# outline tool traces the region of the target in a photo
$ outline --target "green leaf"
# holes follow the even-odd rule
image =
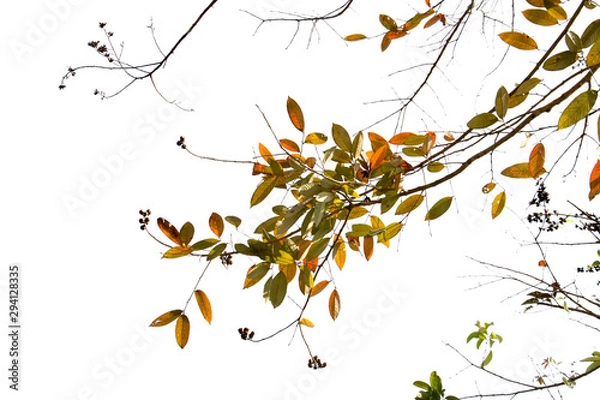
[[[432,388],[428,384],[422,381],[416,381],[412,384],[415,386],[419,388],[424,390],[428,391]]]
[[[430,384],[432,389],[436,392],[440,394],[443,392],[442,383],[440,377],[438,376],[436,371],[433,371],[430,375]]]
[[[541,79],[537,78],[534,77],[527,80],[520,84],[515,92],[516,95],[520,95],[527,94],[541,82]]]
[[[403,200],[397,208],[395,213],[396,215],[405,214],[411,212],[420,206],[423,201],[425,197],[420,194],[414,194]]]
[[[351,232],[346,233],[349,236],[358,237],[362,237],[366,236],[370,234],[372,230],[371,226],[367,224],[353,224],[352,227]]]
[[[517,32],[503,32],[498,35],[504,42],[518,49],[525,50],[534,50],[538,48],[538,46],[534,39],[527,35],[523,33]]]
[[[386,226],[384,230],[378,237],[381,242],[386,242],[388,241],[397,235],[400,231],[403,225],[398,222],[394,222]]]
[[[225,222],[226,221],[232,225],[237,229],[241,224],[242,220],[239,218],[235,216],[226,216],[225,218]]]
[[[261,280],[267,273],[270,269],[270,263],[266,262],[261,262],[261,263],[251,266],[247,272],[243,287],[243,290],[253,286]]]
[[[180,240],[182,241],[183,245],[187,246],[191,241],[193,237],[194,233],[194,227],[191,222],[186,222],[182,227],[180,230]]]
[[[582,44],[584,48],[592,46],[600,37],[600,18],[590,23],[583,33],[581,37]]]
[[[504,169],[501,173],[502,175],[513,178],[520,178],[518,179],[530,178],[532,177],[530,171],[529,162],[525,162],[523,163],[518,163],[508,167]]]
[[[227,247],[227,243],[220,243],[214,247],[210,250],[207,256],[207,260],[209,261],[216,258],[220,256],[226,248]]]
[[[550,57],[544,62],[543,67],[545,70],[552,71],[557,71],[562,70],[574,64],[577,60],[577,53],[570,51],[565,51],[554,55]]]
[[[422,157],[425,155],[423,151],[420,147],[405,147],[401,149],[404,155],[411,157]]]
[[[482,129],[492,125],[498,121],[498,117],[494,114],[485,112],[487,113],[482,113],[477,115],[470,120],[467,124],[468,127],[472,129]]]
[[[398,27],[394,19],[384,14],[380,14],[379,16],[379,20],[382,25],[387,29],[390,31],[397,31]]]
[[[272,280],[270,285],[269,292],[269,298],[274,308],[278,307],[282,303],[285,298],[287,292],[287,288],[288,282],[285,274],[281,270]]]
[[[589,90],[578,95],[565,109],[561,115],[558,122],[558,129],[563,129],[572,126],[587,116],[595,103],[597,96],[597,90]]]
[[[445,167],[443,163],[439,162],[433,162],[427,165],[427,170],[430,172],[434,173],[441,172],[444,168]]]
[[[502,211],[505,205],[506,199],[506,194],[503,190],[503,192],[499,193],[494,199],[492,203],[492,210],[491,208],[492,219],[495,219]]]
[[[484,360],[481,365],[481,368],[483,368],[488,365],[491,361],[493,356],[493,353],[490,349],[490,351]]]
[[[182,310],[172,310],[170,311],[165,313],[156,318],[150,325],[150,327],[155,327],[164,326],[170,323],[176,319],[182,314]]]
[[[308,261],[314,260],[316,258],[325,250],[331,238],[327,237],[326,237],[313,242],[307,254],[306,259]]]
[[[581,52],[583,48],[582,39],[575,33],[571,31],[569,31],[565,36],[565,41],[569,50],[572,52],[577,53]]]
[[[191,247],[187,247],[175,246],[166,251],[163,255],[162,258],[166,258],[170,259],[177,258],[189,255],[192,251],[193,251]]]
[[[288,211],[283,219],[280,224],[276,227],[275,234],[277,235],[281,235],[288,231],[307,210],[307,208],[305,204],[300,203],[295,205],[290,209]]]
[[[498,116],[503,120],[505,116],[508,108],[508,103],[509,97],[508,92],[504,86],[501,86],[498,91],[496,96],[495,103],[495,109]]]
[[[425,221],[430,221],[438,218],[444,214],[449,208],[452,202],[453,196],[449,196],[441,199],[436,202],[427,213],[425,217]]]
[[[258,186],[253,193],[251,198],[250,205],[252,207],[258,204],[264,200],[276,186],[277,176],[269,176],[264,179]]]
[[[219,239],[213,238],[207,238],[209,239],[204,239],[199,241],[195,243],[191,246],[192,251],[198,251],[206,249],[218,243],[219,243]]]
[[[348,133],[345,128],[339,125],[334,123],[332,126],[332,134],[334,141],[340,149],[348,153],[352,153],[352,142],[350,137]]]
[[[534,9],[529,9],[522,11],[522,13],[526,19],[535,24],[543,26],[550,26],[558,24],[558,20],[546,10]]]

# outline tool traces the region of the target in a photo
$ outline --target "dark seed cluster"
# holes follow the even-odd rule
[[[254,336],[255,332],[253,331],[249,331],[249,328],[245,327],[246,328],[239,328],[238,331],[241,336],[241,339],[246,340],[252,340]]]
[[[185,138],[182,136],[180,136],[179,140],[176,142],[177,146],[183,148],[181,149],[186,149]]]
[[[316,354],[315,356],[308,360],[308,367],[314,369],[314,370],[324,368],[328,365],[327,364],[326,362],[322,362]]]
[[[139,210],[139,215],[140,213],[141,217],[138,221],[140,224],[140,228],[141,230],[145,230],[150,221],[149,217],[151,213],[151,211],[149,209],[145,211],[143,210]]]
[[[544,183],[540,181],[540,183],[536,185],[538,186],[534,198],[528,203],[537,207],[539,207],[549,203],[550,199]]]
[[[233,264],[232,254],[222,254],[220,257],[222,263],[224,267],[227,267]]]

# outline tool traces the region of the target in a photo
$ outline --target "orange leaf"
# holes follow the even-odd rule
[[[179,231],[168,221],[162,218],[158,218],[157,223],[161,231],[172,241],[180,246],[183,246],[183,242],[181,241]]]
[[[294,127],[300,131],[304,132],[304,120],[302,111],[300,107],[295,100],[288,96],[287,103],[287,109],[289,117]]]
[[[340,312],[341,306],[340,298],[338,293],[336,289],[334,289],[331,294],[329,300],[329,313],[333,320],[337,319],[338,316]]]
[[[326,288],[330,281],[324,280],[316,284],[311,290],[310,295],[313,296],[317,295],[318,294]]]
[[[259,143],[259,152],[265,161],[269,162],[269,160],[274,160],[274,158],[270,151],[261,143]]]
[[[407,139],[412,136],[416,136],[416,134],[411,132],[402,132],[393,136],[389,141],[390,144],[397,145],[402,145],[405,141]]]
[[[297,143],[289,139],[281,139],[280,142],[281,146],[285,149],[292,152],[298,153],[301,151]]]
[[[389,148],[386,141],[386,145],[384,146],[379,147],[372,155],[370,159],[370,166],[372,170],[376,169],[378,167],[382,164],[383,164],[387,156]]]
[[[318,265],[318,257],[312,260],[305,262],[305,265],[314,273]]]
[[[546,172],[544,168],[545,154],[545,149],[543,143],[539,143],[535,145],[530,154],[529,161],[529,172],[531,177],[535,179],[541,175]]]
[[[389,46],[391,43],[391,41],[400,38],[404,36],[406,36],[407,32],[403,30],[398,30],[400,31],[388,31],[384,36],[382,40],[381,47],[382,52],[386,50]]]
[[[436,14],[427,21],[424,26],[424,29],[429,27],[433,25],[437,22],[441,20],[441,14]]]
[[[388,146],[389,148],[388,142],[383,137],[378,134],[374,132],[369,132],[368,135],[369,139],[371,142],[371,146],[373,151],[375,151],[381,147],[382,146]]]
[[[540,260],[538,263],[538,266],[541,267],[546,267],[547,265],[547,264],[544,260]]]
[[[195,297],[204,318],[210,324],[212,320],[212,308],[209,300],[206,294],[201,290],[197,290],[193,293],[195,293]]]
[[[595,165],[591,173],[590,178],[590,191],[588,196],[590,201],[600,192],[600,160],[598,160]]]
[[[363,239],[364,252],[365,258],[369,261],[373,253],[374,247],[374,240],[372,236],[365,236]]]
[[[269,167],[266,166],[258,163],[254,163],[253,168],[252,175],[265,174],[272,174],[272,172]],[[269,170],[266,169],[269,168]]]
[[[220,238],[223,232],[224,228],[224,223],[222,217],[218,214],[213,212],[210,217],[209,220],[209,226],[211,230],[216,236]]]

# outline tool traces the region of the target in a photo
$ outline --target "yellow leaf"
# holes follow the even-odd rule
[[[181,348],[185,347],[188,341],[189,337],[190,325],[188,317],[183,313],[177,320],[175,331],[176,340],[178,344]]]
[[[305,138],[304,142],[310,144],[319,145],[325,143],[328,139],[328,138],[325,134],[314,132],[316,133],[311,133]]]
[[[258,204],[264,200],[276,185],[277,176],[269,176],[264,179],[258,186],[255,190],[251,198],[250,205],[252,207]]]
[[[503,192],[499,193],[494,199],[492,203],[492,208],[491,212],[492,216],[492,219],[495,219],[502,211],[505,205],[506,199],[506,194],[503,190]]]
[[[300,107],[295,100],[288,96],[287,103],[287,109],[288,115],[291,121],[295,128],[302,132],[304,131],[304,120],[302,111]]]
[[[154,320],[150,325],[150,327],[157,327],[166,325],[170,323],[176,319],[182,314],[182,310],[172,310],[161,315]]]
[[[538,48],[537,44],[534,39],[524,33],[514,32],[504,32],[499,34],[499,37],[506,43],[516,48],[523,50],[534,50]]]
[[[274,160],[274,158],[270,151],[261,143],[259,143],[259,152],[265,161],[267,161],[267,164],[270,160]]]
[[[197,290],[193,293],[195,293],[195,297],[198,304],[201,312],[206,321],[210,324],[212,320],[212,308],[209,299],[205,293],[201,290]]]
[[[346,41],[359,41],[367,38],[366,37],[364,34],[352,34],[347,36],[343,39]]]
[[[548,26],[557,25],[558,21],[550,12],[546,10],[536,9],[529,9],[522,11],[522,13],[526,19],[535,24],[543,26]]]
[[[420,194],[415,194],[410,196],[400,203],[396,210],[395,214],[397,215],[402,214],[406,214],[414,210],[420,206],[424,199],[424,196]]]
[[[501,173],[502,175],[513,178],[520,178],[518,179],[530,178],[532,177],[530,172],[529,165],[529,161],[524,163],[518,163],[508,167],[504,169]]]
[[[597,90],[589,90],[578,95],[565,109],[561,115],[558,122],[558,129],[563,129],[572,126],[587,116],[595,103],[597,96]]]
[[[306,318],[302,318],[299,322],[299,324],[306,326],[310,328],[314,327],[314,323],[308,319]]]
[[[190,247],[175,246],[166,251],[163,255],[162,258],[166,258],[171,259],[176,258],[183,257],[190,254],[193,250],[193,249],[194,248]]]
[[[345,242],[344,242],[340,240],[336,244],[334,248],[334,259],[339,269],[342,270],[345,264],[346,258],[346,247]]]
[[[340,297],[336,289],[334,289],[331,294],[329,300],[329,313],[333,320],[336,320],[339,315],[341,307]]]
[[[482,113],[477,115],[470,120],[467,124],[468,127],[472,129],[482,129],[494,124],[498,121],[497,116],[491,113]]]

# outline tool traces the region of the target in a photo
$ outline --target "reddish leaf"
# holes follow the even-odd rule
[[[183,246],[183,242],[181,240],[179,231],[169,222],[162,218],[158,218],[157,223],[161,231],[172,241],[180,246]]]
[[[543,143],[539,143],[535,145],[530,154],[529,161],[528,166],[529,164],[529,172],[531,177],[535,179],[541,175],[546,172],[544,168],[545,156],[545,149]]]
[[[600,160],[598,160],[595,165],[591,173],[589,183],[590,181],[590,191],[588,196],[590,201],[600,192]]]
[[[285,138],[280,140],[280,145],[285,149],[292,152],[298,153],[301,151],[297,143],[289,139],[285,139]]]

